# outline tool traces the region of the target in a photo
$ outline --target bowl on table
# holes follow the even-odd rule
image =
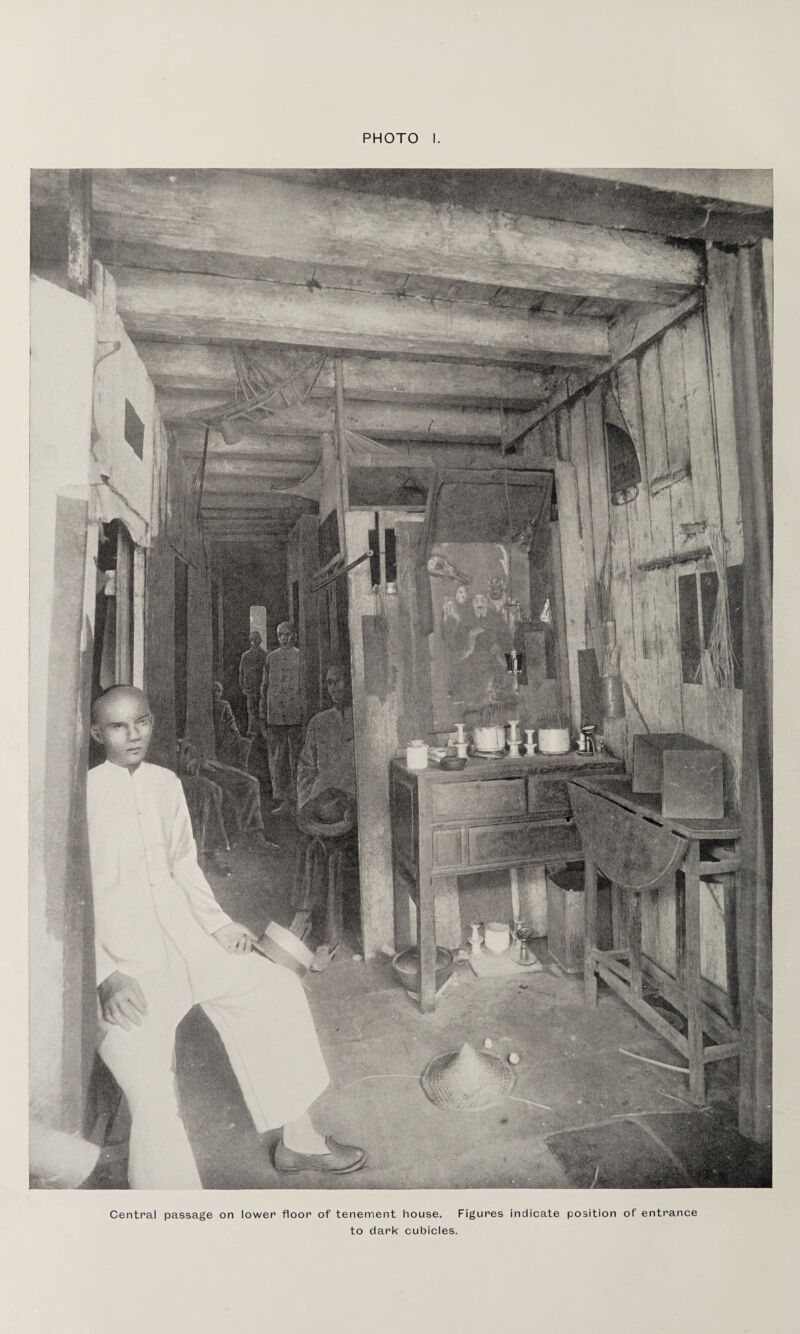
[[[441,768],[448,771],[456,771],[463,770],[467,763],[467,759],[454,755],[444,755],[439,762]]]

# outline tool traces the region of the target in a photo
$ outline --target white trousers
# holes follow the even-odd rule
[[[149,1009],[140,1026],[129,1030],[104,1023],[99,1052],[127,1096],[132,1119],[128,1176],[133,1189],[202,1188],[199,1175],[178,1106],[174,1060],[176,1026],[195,1003],[200,1003],[219,1032],[257,1132],[279,1127],[303,1114],[328,1084],[328,1075],[303,987],[296,975],[254,953],[242,955],[227,953],[211,939],[185,959],[170,943],[166,968],[138,977]]]

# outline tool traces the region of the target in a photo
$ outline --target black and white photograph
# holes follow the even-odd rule
[[[0,488],[4,690],[0,1325],[19,1334],[235,1334],[250,1329],[363,1334],[536,1325],[551,1334],[613,1334],[632,1321],[651,1334],[786,1334],[795,1327],[793,1222],[800,1199],[796,872],[800,526],[795,384],[800,345],[800,184],[794,152],[800,10],[778,0],[548,6],[532,0],[218,4],[140,0],[134,8],[11,0],[0,54],[4,470]]]
[[[414,1190],[587,1191],[771,1186],[772,590],[773,177],[768,168],[119,167],[87,164],[30,172],[30,1185],[36,1190],[346,1191]]]

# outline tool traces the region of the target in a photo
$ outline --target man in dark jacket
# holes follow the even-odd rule
[[[262,638],[258,631],[253,631],[249,636],[250,648],[244,652],[240,660],[239,673],[239,685],[247,701],[248,724],[248,737],[256,737],[259,727],[259,703],[262,681],[267,658],[267,654],[261,646]]]

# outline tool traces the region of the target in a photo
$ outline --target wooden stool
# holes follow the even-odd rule
[[[726,900],[733,909],[735,878],[740,868],[740,828],[728,820],[672,820],[661,816],[659,798],[631,793],[629,779],[611,778],[570,782],[572,806],[581,834],[585,858],[585,1005],[596,1006],[598,976],[684,1057],[688,1064],[690,1100],[701,1106],[705,1101],[705,1065],[739,1055],[739,1038],[735,1026],[735,963],[732,946],[728,945],[729,1013],[725,1018],[708,1004],[708,990],[700,970],[700,883],[705,878],[727,877]],[[656,892],[667,884],[676,886],[676,977],[642,954],[641,896],[646,892]],[[607,951],[597,949],[597,872],[599,867],[629,903],[628,939],[623,947]],[[643,981],[646,976],[668,1003],[686,1017],[687,1036],[677,1032],[643,996]],[[704,1032],[713,1041],[704,1046]]]

